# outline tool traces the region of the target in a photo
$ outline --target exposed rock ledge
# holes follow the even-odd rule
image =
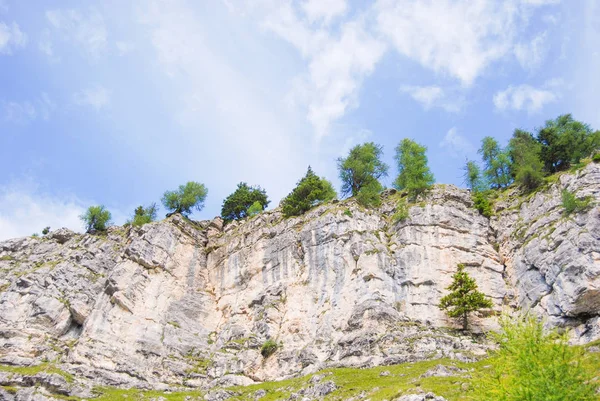
[[[600,338],[600,223],[598,206],[578,215],[564,217],[560,203],[561,188],[600,199],[600,167],[593,163],[574,175],[564,174],[555,185],[524,200],[509,192],[497,204],[499,213],[489,220],[473,209],[469,192],[452,186],[437,186],[424,204],[411,206],[409,219],[399,222],[392,221],[398,194],[388,194],[379,210],[364,210],[351,200],[320,206],[300,218],[284,219],[277,209],[249,220],[224,226],[220,219],[193,223],[177,215],[136,229],[111,228],[106,236],[80,235],[61,229],[44,238],[22,238],[0,242],[0,364],[21,366],[49,361],[77,377],[79,391],[85,392],[86,383],[150,388],[223,386],[284,378],[335,366],[369,366],[443,357],[471,359],[485,354],[487,346],[473,337],[460,334],[437,306],[459,262],[463,264],[494,303],[494,309],[474,317],[472,327],[477,333],[497,326],[496,316],[504,307],[528,307],[548,318],[548,324],[575,327],[574,341],[584,342]],[[268,338],[281,344],[276,354],[264,359],[260,348]]]

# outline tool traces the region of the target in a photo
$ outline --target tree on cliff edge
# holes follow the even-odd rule
[[[468,314],[486,308],[490,308],[494,305],[483,293],[479,292],[475,280],[468,275],[464,268],[464,264],[459,264],[457,272],[453,276],[453,282],[448,288],[451,292],[440,300],[439,308],[446,311],[449,316],[453,318],[462,318],[463,330],[467,330],[468,326]]]
[[[166,217],[179,212],[185,216],[189,216],[194,208],[198,211],[202,210],[208,191],[203,184],[196,182],[189,182],[184,185],[180,185],[178,189],[174,191],[166,191],[163,196],[162,201],[163,205],[169,212]]]

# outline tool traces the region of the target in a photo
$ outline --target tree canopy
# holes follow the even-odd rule
[[[463,177],[465,185],[474,193],[482,191],[484,189],[485,185],[482,175],[480,166],[476,162],[467,160],[466,164],[464,168],[464,173]]]
[[[518,129],[514,133],[509,143],[508,152],[510,159],[510,168],[511,174],[516,182],[523,188],[527,190],[532,190],[538,187],[543,181],[544,174],[543,171],[544,166],[540,158],[541,150],[541,144],[535,139],[531,133]]]
[[[395,157],[397,164],[399,173],[394,183],[395,188],[402,190],[407,190],[410,197],[415,198],[429,189],[434,184],[434,177],[429,168],[426,154],[426,148],[412,140],[404,138],[397,147]]]
[[[105,231],[110,223],[111,221],[111,213],[102,205],[97,206],[91,206],[87,209],[85,213],[80,216],[80,219],[84,222],[86,231],[88,232],[99,231]]]
[[[356,196],[362,188],[370,184],[373,188],[373,182],[378,180],[383,177],[387,176],[388,166],[381,159],[383,152],[383,147],[372,142],[362,144],[354,146],[350,151],[346,158],[338,158],[337,162],[342,185],[341,192],[342,196]]]
[[[310,166],[309,166],[306,174],[297,184],[291,193],[284,198],[281,205],[284,216],[288,217],[301,215],[320,203],[328,201],[336,197],[336,193],[331,183],[324,178],[321,178],[315,174]]]
[[[507,187],[511,183],[510,168],[510,162],[508,152],[501,148],[496,140],[492,137],[486,136],[482,141],[482,145],[478,152],[481,154],[485,168],[484,173],[487,179],[492,186],[499,189]]]
[[[469,313],[485,308],[490,308],[494,305],[483,293],[479,292],[475,280],[468,275],[463,264],[459,264],[457,271],[453,276],[453,281],[447,289],[452,292],[442,298],[439,305],[440,309],[446,310],[450,317],[462,319],[463,329],[467,331],[468,325],[468,317]]]
[[[180,185],[178,189],[174,191],[166,191],[161,199],[164,206],[169,212],[168,216],[175,213],[180,213],[188,217],[192,212],[193,208],[200,212],[203,208],[208,191],[203,184],[191,181],[184,185]]]
[[[224,200],[221,212],[221,217],[226,221],[238,220],[247,217],[249,210],[256,201],[261,205],[261,211],[265,209],[270,202],[267,196],[266,191],[259,186],[250,186],[244,182],[240,182],[237,187],[237,189]],[[256,212],[256,206],[252,212]]]
[[[571,165],[576,164],[582,159],[590,156],[596,150],[600,149],[600,131],[593,132],[589,125],[573,119],[572,114],[566,114],[560,116],[553,120],[546,121],[545,126],[538,131],[537,139],[541,145],[541,149],[540,156],[546,171],[550,174],[568,169]]]

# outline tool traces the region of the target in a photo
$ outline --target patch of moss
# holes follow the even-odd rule
[[[69,383],[74,383],[74,377],[70,374],[61,370],[51,363],[42,363],[38,365],[28,366],[20,366],[0,365],[0,371],[23,375],[34,375],[38,373],[43,372],[57,374],[61,376]]]
[[[12,261],[16,260],[13,256],[9,255],[4,255],[0,257],[0,261]]]

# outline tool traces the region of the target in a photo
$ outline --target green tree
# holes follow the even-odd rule
[[[174,191],[166,191],[161,199],[164,206],[169,212],[166,217],[168,217],[176,213],[180,213],[185,216],[189,216],[192,212],[193,208],[200,212],[203,208],[208,191],[203,184],[191,181],[184,185],[180,185],[178,189]]]
[[[384,189],[378,180],[373,180],[362,187],[356,196],[356,201],[361,205],[368,208],[371,207],[377,207],[381,205],[381,201],[380,192]]]
[[[505,150],[501,149],[497,141],[490,136],[483,138],[481,147],[478,152],[481,154],[485,167],[484,174],[492,186],[499,189],[507,187],[511,183],[510,168],[510,161],[508,153]]]
[[[467,160],[466,164],[464,168],[464,176],[463,174],[464,181],[468,188],[474,193],[479,192],[484,190],[485,186],[482,176],[481,169],[476,162]]]
[[[538,130],[537,138],[541,145],[541,159],[547,172],[551,174],[559,171],[563,171],[567,169],[572,165],[579,163],[581,159],[591,156],[594,151],[600,149],[600,131],[593,132],[590,126],[574,119],[570,114],[566,114],[560,116],[553,120],[546,121],[545,126]]]
[[[147,207],[139,206],[135,209],[133,218],[129,221],[127,223],[138,227],[151,222],[155,221],[157,214],[157,206],[155,202]]]
[[[111,213],[102,205],[97,206],[91,206],[87,209],[85,213],[80,216],[80,219],[85,223],[86,232],[101,231],[105,231],[107,227],[111,221]]]
[[[376,187],[372,183],[387,175],[388,167],[381,159],[383,152],[383,147],[372,142],[368,142],[361,145],[357,145],[351,149],[347,157],[338,159],[337,161],[340,177],[342,184],[341,192],[342,196],[356,196],[362,188],[370,184],[370,192]]]
[[[240,182],[237,187],[237,189],[224,200],[221,212],[221,216],[226,222],[234,220],[238,220],[247,217],[249,208],[256,202],[259,202],[262,207],[261,211],[265,209],[270,202],[268,198],[265,190],[258,186],[250,186],[244,182]]]
[[[410,198],[414,199],[425,192],[430,189],[434,182],[434,177],[429,168],[426,153],[426,148],[412,140],[404,138],[396,148],[396,153],[395,157],[397,164],[399,173],[393,185],[400,190],[407,190]]]
[[[306,174],[297,184],[293,191],[284,198],[282,202],[282,211],[285,217],[298,216],[306,212],[318,204],[334,199],[337,195],[331,183],[327,180],[316,175],[310,166],[309,166]]]
[[[509,143],[508,152],[511,161],[510,166],[511,175],[519,185],[526,190],[533,190],[539,186],[543,181],[544,174],[543,170],[544,166],[541,160],[541,144],[535,139],[531,133],[518,129],[516,129]]]
[[[42,231],[42,235],[47,235],[50,231],[50,227],[49,226],[45,227]]]
[[[457,271],[453,276],[453,281],[447,289],[451,291],[448,295],[444,296],[440,301],[439,309],[446,310],[450,317],[462,319],[463,330],[467,330],[468,326],[468,314],[486,308],[490,308],[494,305],[483,293],[479,292],[475,280],[471,278],[465,270],[463,264],[459,264]]]
[[[497,339],[499,347],[491,361],[490,367],[473,378],[476,400],[489,401],[591,401],[597,400],[598,383],[595,379],[597,372],[585,362],[585,350],[581,347],[569,346],[566,335],[559,335],[553,331],[545,331],[542,323],[531,316],[520,316],[512,319],[505,317],[501,320],[502,330]]]
[[[263,210],[263,206],[259,201],[255,201],[250,207],[247,213],[249,217],[254,216],[262,212]]]

